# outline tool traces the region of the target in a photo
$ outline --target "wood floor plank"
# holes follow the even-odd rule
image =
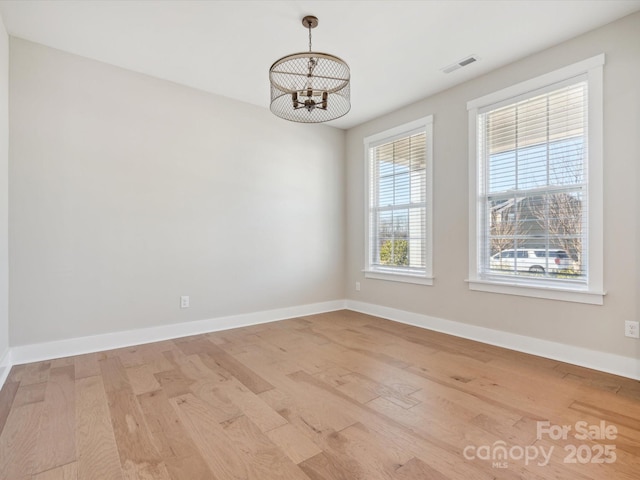
[[[407,423],[399,422],[395,416],[386,412],[381,412],[367,405],[356,404],[358,408],[353,409],[356,401],[334,388],[325,384],[304,372],[288,375],[295,381],[305,385],[320,402],[333,404],[341,410],[351,414],[378,434],[411,453],[415,456],[423,455],[425,451],[438,451],[437,455],[430,458],[434,465],[442,470],[455,468],[460,478],[492,478],[489,473],[479,474],[488,468],[483,464],[473,465],[459,461],[458,456],[461,448],[442,439],[437,435],[425,430],[416,434],[415,426]],[[374,401],[383,401],[404,415],[409,411],[382,398],[378,398]],[[519,478],[507,472],[507,478]],[[453,421],[449,417],[448,422]],[[445,425],[442,431],[446,431]]]
[[[156,344],[150,344],[144,345],[145,348],[140,350],[138,354],[140,358],[140,365],[146,365],[154,373],[170,370],[172,368],[172,364],[167,359],[166,353],[170,352],[174,352],[178,350],[172,343],[163,342],[156,348]]]
[[[135,465],[156,464],[161,463],[161,458],[156,449],[152,438],[135,398],[131,392],[120,390],[107,392],[115,437],[116,437],[121,463],[123,467],[127,462]]]
[[[363,404],[381,396],[375,390],[362,382],[357,381],[358,379],[353,373],[341,367],[331,368],[315,374],[314,376],[329,384]]]
[[[527,418],[523,418],[512,424],[500,417],[491,417],[483,414],[479,414],[467,421],[469,424],[480,428],[494,437],[513,445],[530,445],[534,444],[537,438],[537,426],[535,421]]]
[[[216,377],[220,381],[225,381],[230,379],[231,375],[218,366],[215,362],[210,362],[207,366],[199,355],[194,354],[177,357],[172,357],[175,364],[185,376],[195,381],[205,381],[207,382]]]
[[[293,350],[289,352],[284,352],[274,345],[261,340],[260,342],[250,348],[235,356],[255,370],[254,364],[262,365],[265,364],[277,365],[278,371],[288,374],[299,370],[303,370],[311,374],[315,374],[336,366],[328,354],[326,356],[320,346],[315,346],[310,349],[312,350],[300,351]],[[224,349],[228,348],[225,344]]]
[[[466,390],[455,382],[450,386],[447,381],[442,383],[426,379],[420,385],[422,388],[409,396],[421,400],[426,408],[430,408],[442,413],[453,415],[457,417],[461,415],[467,418],[473,418],[478,415],[482,414],[491,417],[500,418],[505,424],[512,425],[519,421],[523,418],[522,412],[515,412],[509,409],[505,409],[502,405],[486,401],[481,397]]]
[[[640,382],[349,311],[338,311],[231,330],[22,365],[13,367],[0,394],[0,479],[5,480],[398,480],[610,480],[637,480],[640,463]],[[514,458],[496,466],[490,458],[464,458],[468,447],[490,449],[495,446],[552,448],[551,462],[543,467]],[[614,440],[538,437],[538,421],[574,427],[579,420],[597,426],[603,421],[617,428]],[[615,447],[615,463],[565,463],[569,444],[592,450],[607,443]]]
[[[14,401],[15,407],[25,405],[31,403],[35,403],[44,401],[47,384],[46,382],[39,383],[26,385],[20,387],[17,392]]]
[[[134,463],[127,461],[123,467],[123,471],[125,480],[172,480],[169,471],[163,462],[155,463],[143,463],[145,464]]]
[[[129,383],[125,369],[118,357],[111,357],[100,361],[114,434],[117,443],[119,456],[124,478],[144,478],[144,475],[158,475],[158,478],[169,477],[164,466],[137,400]]]
[[[88,377],[99,375],[101,374],[99,359],[101,354],[97,353],[88,353],[90,354],[79,355],[74,358],[75,372],[76,378],[77,380]]]
[[[21,364],[19,365],[14,365],[11,369],[6,380],[4,384],[14,382],[20,383],[27,369],[30,364]]]
[[[76,445],[75,441],[76,431],[75,402],[75,373],[73,364],[62,367],[52,368],[45,393],[44,406],[39,429],[37,455],[34,473],[42,472],[71,463],[76,461]]]
[[[65,465],[43,472],[32,477],[32,480],[77,480],[82,477],[78,477],[77,465],[75,462]]]
[[[572,402],[569,408],[586,414],[589,414],[606,421],[610,423],[614,423],[619,426],[626,426],[636,431],[640,431],[640,418],[627,415],[612,411],[606,406],[597,406],[581,401],[575,400],[577,401]]]
[[[200,453],[196,453],[191,455],[175,457],[170,457],[166,462],[166,468],[171,480],[217,480],[217,478],[211,471],[206,462],[204,462]]]
[[[148,364],[144,364],[126,368],[126,372],[134,394],[139,395],[144,393],[156,391],[161,388],[154,374],[154,367]]]
[[[403,339],[411,343],[442,352],[448,352],[456,355],[465,356],[475,360],[487,362],[493,358],[491,350],[495,347],[485,344],[479,345],[475,342],[458,337],[453,337],[440,333],[432,331],[427,331],[426,333],[419,328],[408,325],[397,326],[387,323],[368,327],[373,330],[379,330]]]
[[[214,343],[211,342],[208,335],[193,335],[195,336],[177,339],[174,342],[180,351],[185,355],[208,354]]]
[[[126,375],[126,371],[119,357],[107,357],[99,361],[99,365],[104,386],[106,392],[113,392],[121,390],[132,391],[128,376]]]
[[[16,381],[6,381],[0,393],[0,434],[1,434],[12,407],[13,407],[16,396],[19,389],[20,383]],[[24,404],[23,402],[15,405],[16,407]]]
[[[266,434],[271,440],[275,444],[295,463],[298,464],[315,456],[322,453],[322,449],[316,444],[303,434],[292,424],[287,423],[283,425],[267,431]]]
[[[345,350],[337,349],[335,345],[324,346],[324,354],[332,358],[336,364],[346,369],[387,387],[405,392],[414,392],[419,390],[422,381],[419,376],[410,371],[410,367],[404,368],[395,367],[372,357],[364,355],[357,351],[353,350]]]
[[[67,356],[69,357],[64,357],[52,360],[50,363],[50,368],[56,368],[68,366],[75,365],[75,360],[73,356]],[[69,466],[74,464],[69,464],[64,466],[68,469],[73,467]]]
[[[238,381],[244,385],[256,395],[267,390],[274,388],[271,384],[257,374],[249,368],[216,345],[214,345],[207,355],[216,363],[233,375]]]
[[[299,419],[309,428],[304,431],[310,430],[314,432],[328,429],[339,431],[359,421],[345,409],[338,408],[325,398],[308,388],[300,388],[302,383],[295,380],[289,375],[273,372],[273,366],[263,366],[256,364],[251,366],[268,379],[273,382],[281,395],[276,392],[277,404],[270,403],[269,390],[260,396],[271,405],[273,409],[290,422],[295,418]]]
[[[407,462],[399,467],[395,472],[394,478],[397,480],[415,480],[419,479],[440,480],[449,480],[450,477],[445,476],[443,473],[439,472],[428,465],[424,462],[417,458],[413,457]]]
[[[229,437],[225,433],[215,417],[210,414],[207,403],[191,394],[187,394],[179,397],[171,398],[170,402],[177,413],[178,417],[211,470],[219,480],[234,480],[248,478],[249,467],[242,453],[231,445]]]
[[[215,418],[217,422],[221,423],[244,414],[237,404],[233,403],[220,387],[220,382],[213,380],[211,381],[203,381],[197,382],[191,387],[191,391],[200,399],[205,401],[208,405],[210,414]]]
[[[76,383],[76,416],[77,430],[76,443],[78,479],[98,478],[102,480],[122,480],[122,474],[116,441],[112,425],[108,403],[101,375],[78,379]]]
[[[331,453],[334,458],[339,459],[344,464],[356,462],[358,473],[363,478],[379,478],[392,479],[399,466],[409,461],[414,456],[395,444],[367,428],[362,423],[358,423],[324,437],[325,441],[322,446],[324,451]]]
[[[225,433],[235,445],[237,449],[243,453],[243,459],[248,468],[249,478],[263,478],[270,477],[286,480],[307,480],[306,475],[255,425],[245,416],[240,416],[222,424]]]
[[[30,480],[34,469],[35,453],[39,431],[40,419],[44,403],[40,402],[12,408],[0,438],[0,478],[10,480]]]
[[[331,454],[326,452],[322,452],[302,462],[299,466],[311,480],[351,480],[361,478],[358,474],[357,466],[347,463],[346,465],[333,458]]]
[[[227,382],[219,385],[222,391],[242,412],[246,416],[263,432],[268,432],[268,431],[286,424],[288,422],[259,397],[239,382]]]
[[[19,381],[22,386],[37,383],[45,382],[48,380],[50,371],[51,363],[50,361],[42,361],[15,367],[11,370],[10,379],[12,381]]]
[[[497,436],[490,431],[479,426],[463,418],[451,418],[447,425],[440,424],[437,412],[427,409],[405,409],[383,398],[379,398],[367,404],[375,411],[401,425],[423,438],[432,440],[436,438],[440,447],[451,452],[456,451],[458,446],[467,444],[486,445],[491,445],[495,442],[501,440],[501,437]]]
[[[138,352],[142,346],[126,346],[128,347],[119,348],[115,349],[105,352],[108,358],[117,358],[123,367],[127,368],[138,365],[142,364],[143,360]]]
[[[193,441],[188,435],[171,405],[167,396],[162,390],[152,391],[138,396],[141,407],[150,430],[155,439],[160,454],[173,480],[208,480],[214,477]]]
[[[529,410],[521,407],[519,402],[501,395],[502,392],[495,388],[495,392],[489,387],[494,385],[489,382],[477,384],[466,382],[461,382],[455,379],[448,377],[443,380],[442,375],[434,375],[433,372],[423,367],[412,366],[406,369],[410,373],[423,377],[435,383],[439,383],[446,387],[458,390],[476,397],[485,403],[503,409],[513,415],[521,417],[528,417],[543,421],[546,417],[537,410],[539,409]],[[512,398],[515,394],[509,394]],[[526,401],[530,404],[530,399]]]
[[[194,381],[184,376],[180,369],[173,369],[156,373],[155,372],[154,376],[160,386],[166,393],[168,397],[176,397],[190,392],[190,388]]]
[[[404,408],[412,408],[421,403],[421,401],[411,395],[420,390],[420,386],[407,385],[400,383],[393,383],[389,382],[391,386],[379,383],[366,376],[359,373],[353,373],[344,377],[348,382],[362,385],[363,388],[369,390],[377,396],[385,398],[392,402]]]

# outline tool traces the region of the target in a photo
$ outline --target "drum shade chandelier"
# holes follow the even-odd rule
[[[271,67],[269,73],[271,88],[271,98],[270,109],[277,116],[290,121],[304,123],[319,123],[328,121],[344,116],[350,109],[350,70],[346,62],[336,56],[312,51],[311,30],[318,26],[318,19],[313,16],[304,16],[302,23],[309,33],[309,51],[288,55],[276,61]]]

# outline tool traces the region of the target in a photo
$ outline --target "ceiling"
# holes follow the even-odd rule
[[[336,54],[350,64],[352,78],[352,110],[344,117],[328,124],[346,129],[416,101],[629,14],[640,9],[640,0],[506,0],[494,1],[472,0],[285,1],[279,0],[152,1],[50,0],[2,0],[0,4],[0,13],[10,35],[170,81],[268,108],[269,104],[268,69],[275,60],[288,54],[308,50],[308,35],[301,23],[302,16],[313,14],[319,18],[319,25],[313,32],[313,50]],[[479,61],[449,74],[440,70],[472,54],[478,55]]]

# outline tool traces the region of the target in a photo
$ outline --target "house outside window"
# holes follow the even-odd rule
[[[429,116],[393,129],[365,138],[365,162],[367,192],[365,277],[388,280],[431,285],[432,281],[432,182],[432,117]]]
[[[470,262],[469,283],[470,289],[599,304],[603,302],[602,261],[602,69],[605,59],[602,55],[469,102],[470,146]]]

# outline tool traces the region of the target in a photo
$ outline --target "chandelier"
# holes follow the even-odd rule
[[[269,73],[271,88],[271,98],[270,109],[277,116],[290,121],[304,123],[319,123],[328,121],[344,116],[350,109],[350,68],[342,59],[329,54],[312,51],[311,30],[318,25],[318,19],[313,16],[304,16],[302,23],[309,33],[309,51],[288,55],[276,61],[271,67]]]

